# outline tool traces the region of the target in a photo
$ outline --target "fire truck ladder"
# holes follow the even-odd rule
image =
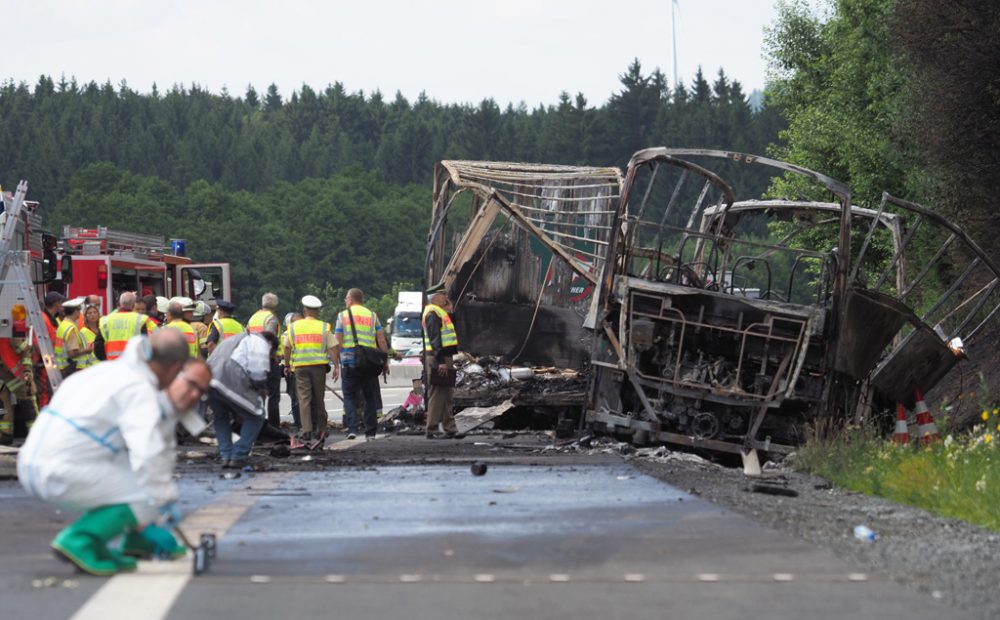
[[[14,243],[28,185],[24,179],[18,185],[13,197],[10,201],[2,200],[6,218],[0,240],[0,259],[3,276],[0,285],[6,293],[6,287],[15,287],[16,299],[24,304],[30,329],[28,339],[30,343],[32,331],[36,339],[52,390],[58,388],[62,380],[62,376],[55,362],[54,350],[42,314],[42,310],[29,273],[30,251],[14,251]]]

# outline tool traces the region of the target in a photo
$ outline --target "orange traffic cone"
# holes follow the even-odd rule
[[[898,403],[897,422],[896,420],[895,431],[893,437],[893,442],[900,445],[908,445],[910,440],[910,436],[907,423],[905,410],[902,403]]]
[[[925,445],[940,438],[940,434],[919,388],[915,388],[915,396],[916,398],[915,409],[918,427],[918,435],[921,443]]]

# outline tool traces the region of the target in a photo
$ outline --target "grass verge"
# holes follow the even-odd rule
[[[994,414],[983,413],[984,423],[967,434],[951,435],[926,447],[912,443],[907,446],[897,445],[864,429],[852,428],[832,439],[813,439],[799,452],[798,467],[826,478],[844,488],[882,497],[924,509],[939,515],[957,518],[995,530],[1000,530],[1000,440],[1000,419],[994,409]]]

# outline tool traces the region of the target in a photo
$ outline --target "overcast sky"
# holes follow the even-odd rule
[[[338,80],[350,91],[379,89],[389,98],[398,90],[412,100],[422,91],[440,102],[475,102],[490,96],[499,102],[554,103],[561,91],[582,92],[594,106],[602,103],[619,88],[618,76],[637,57],[647,72],[659,66],[670,79],[672,71],[670,0],[629,0],[618,3],[594,0],[311,0],[6,0],[2,16],[4,46],[0,56],[0,78],[33,83],[43,74],[118,84],[124,78],[133,89],[148,93],[154,81],[162,91],[174,83],[197,84],[216,92],[226,86],[233,95],[242,95],[249,83],[262,92],[273,81],[286,97],[305,83],[318,90]],[[677,29],[679,79],[688,83],[699,65],[713,78],[719,67],[742,82],[746,92],[763,87],[766,63],[762,57],[763,28],[775,19],[774,0],[680,0]]]

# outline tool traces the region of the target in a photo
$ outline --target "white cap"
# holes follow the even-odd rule
[[[166,297],[160,296],[156,296],[156,311],[161,314],[166,314],[168,309],[169,301]]]
[[[72,310],[80,307],[85,301],[86,297],[78,297],[73,299],[64,301],[62,304],[62,308]]]
[[[184,311],[194,310],[194,302],[191,298],[183,296],[177,296],[179,297],[174,297],[169,300],[170,304],[176,302],[181,306]]]
[[[301,300],[302,305],[306,308],[314,309],[318,309],[322,307],[322,302],[318,297],[311,295],[305,295]]]

